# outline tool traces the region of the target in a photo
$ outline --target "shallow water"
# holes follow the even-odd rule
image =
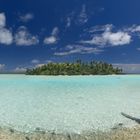
[[[94,130],[98,129],[101,130],[107,130],[113,127],[119,123],[122,123],[126,126],[130,126],[135,125],[133,122],[127,119],[120,115],[121,111],[140,118],[140,75],[99,76],[37,76],[15,75],[0,75],[0,126],[12,127],[18,130],[23,131],[32,131],[36,128],[41,128],[47,130],[61,132],[74,132],[79,133],[83,131]]]

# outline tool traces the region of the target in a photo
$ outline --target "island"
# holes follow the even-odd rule
[[[51,63],[53,62],[39,66],[31,69],[27,69],[26,74],[29,75],[105,75],[118,74],[122,74],[122,69],[121,69],[117,67],[113,67],[113,65],[108,63],[99,61],[83,62],[80,60],[75,61],[77,62],[72,63],[68,62],[58,63]]]

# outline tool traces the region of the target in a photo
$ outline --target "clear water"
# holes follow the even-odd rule
[[[0,126],[8,126],[12,127],[21,131],[31,131],[38,127],[47,130],[61,132],[74,132],[79,133],[83,131],[97,129],[101,130],[105,130],[109,129],[113,127],[118,123],[122,123],[127,126],[136,125],[132,121],[127,119],[120,115],[121,111],[140,118],[140,75],[109,76],[45,76],[37,76],[15,75],[0,75]]]

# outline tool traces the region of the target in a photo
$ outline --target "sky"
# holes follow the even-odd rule
[[[104,61],[119,67],[123,68],[124,72],[136,73],[140,73],[140,20],[139,16],[140,10],[139,6],[140,2],[139,0],[38,0],[1,0],[0,3],[0,71],[23,71],[27,68],[35,67],[52,62],[73,62],[79,59],[86,61],[96,60],[97,61]]]

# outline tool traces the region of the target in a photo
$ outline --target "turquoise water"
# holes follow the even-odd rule
[[[133,122],[127,119],[120,115],[121,111],[140,118],[140,75],[108,76],[43,76],[37,76],[15,75],[0,75],[0,126],[5,126],[12,127],[18,130],[23,131],[32,131],[38,127],[47,130],[51,131],[64,132],[74,132],[79,133],[83,131],[94,130],[98,129],[101,130],[107,130],[113,127],[119,123],[122,123],[126,126],[131,126],[135,125]]]

